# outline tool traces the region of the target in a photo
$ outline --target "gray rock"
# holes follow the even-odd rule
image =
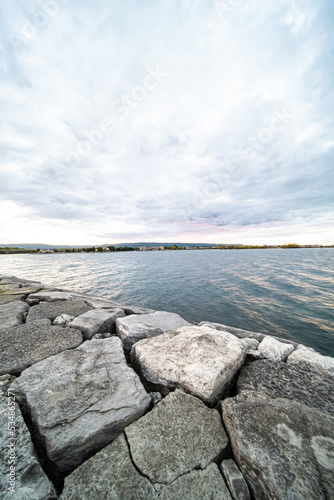
[[[220,467],[224,477],[227,484],[233,500],[250,500],[250,493],[246,482],[241,472],[233,460],[229,459],[221,462]]]
[[[245,339],[240,339],[241,343],[246,346],[247,351],[250,350],[252,351],[257,349],[259,345],[259,341],[255,340],[257,339],[249,338],[243,338]]]
[[[15,378],[15,377],[9,374],[5,374],[0,376],[0,396],[8,397],[8,389],[11,384]]]
[[[191,325],[177,314],[163,311],[157,311],[153,313],[138,315],[132,315],[116,320],[116,329],[117,335],[121,338],[125,350],[129,351],[134,343],[142,339],[149,338],[160,335],[165,332],[173,330],[183,326],[187,326]]]
[[[29,322],[34,321],[40,319],[49,319],[53,321],[59,316],[63,314],[69,315],[75,317],[79,316],[85,313],[91,309],[84,301],[80,300],[71,300],[73,299],[63,301],[61,300],[53,302],[41,302],[37,305],[30,308],[26,321]]]
[[[259,341],[259,342],[262,341],[265,336],[266,335],[262,334],[242,329],[228,326],[223,324],[205,321],[199,323],[199,326],[206,326],[211,327],[218,330],[227,332],[241,339],[248,338],[253,338]]]
[[[116,318],[120,318],[126,315],[125,314],[124,310],[119,308],[112,309],[94,309],[87,312],[79,316],[69,323],[69,326],[81,330],[83,334],[85,339],[90,339],[97,333],[113,333],[115,325]]]
[[[57,316],[53,322],[54,325],[63,326],[67,326],[73,319],[74,321],[74,316],[71,316],[67,314],[62,314],[59,316]]]
[[[332,415],[287,399],[272,399],[267,396],[249,394],[251,395],[239,395],[235,398],[225,400],[222,405],[224,422],[229,435],[235,459],[243,474],[255,498],[272,500],[317,499],[322,500],[334,498],[334,485],[333,481],[334,465],[334,419]]]
[[[162,401],[162,397],[160,393],[158,392],[150,392],[151,399],[152,405],[152,406],[156,406],[158,403]]]
[[[264,393],[273,398],[284,398],[296,400],[305,405],[334,413],[334,377],[320,373],[315,373],[307,369],[302,368],[297,365],[289,365],[283,362],[275,362],[267,360],[261,360],[242,366],[237,384],[237,389],[238,393],[246,393],[251,391],[255,393]]]
[[[21,301],[25,300],[29,293],[30,293],[36,290],[32,289],[26,289],[19,288],[15,289],[8,289],[6,290],[0,289],[0,304],[7,304],[14,301]]]
[[[45,446],[48,457],[58,468],[61,473],[68,473],[90,456],[111,442],[124,428],[142,415],[150,403],[150,397],[144,389],[137,374],[127,366],[120,340],[115,338],[86,342],[76,349],[66,351],[34,365],[26,370],[13,383],[18,399],[29,409],[37,439]]]
[[[222,324],[203,321],[203,322],[199,323],[199,326],[210,326],[213,328],[230,333],[241,339],[246,339],[246,338],[258,340],[256,341],[261,342],[267,335],[238,328],[232,327]],[[275,339],[280,342],[284,344],[291,344],[296,348],[298,345],[298,343],[291,340],[280,337],[270,335],[270,337]]]
[[[124,306],[122,306],[125,311],[126,315],[130,315],[134,314],[137,315],[150,314],[156,312],[156,310],[144,308],[140,307],[123,305]]]
[[[51,326],[49,320],[45,319],[24,324],[1,333],[1,340],[2,348],[0,352],[0,374],[10,373],[13,374],[21,372],[31,365],[60,352],[67,349],[71,349],[76,347],[82,343],[82,335],[78,330],[56,326]]]
[[[132,362],[139,371],[144,380],[154,388],[165,394],[170,389],[177,387],[182,388],[186,391],[197,396],[210,405],[214,404],[222,395],[232,379],[243,363],[245,356],[246,347],[234,336],[226,332],[222,332],[208,327],[191,326],[181,328],[173,332],[168,332],[157,337],[140,341],[133,346],[131,353]]]
[[[291,354],[294,350],[294,346],[290,344],[286,344],[280,342],[274,338],[267,335],[262,341],[258,347],[257,350],[261,358],[269,359],[275,361],[285,361],[289,354]]]
[[[22,416],[17,402],[8,406],[8,400],[4,397],[0,397],[0,453],[1,457],[0,466],[0,497],[17,500],[52,500],[58,497],[53,486],[41,468],[36,456],[31,440],[31,437]],[[9,411],[15,413],[14,421],[10,420],[8,416]],[[7,427],[11,422],[15,423],[15,428]],[[14,487],[14,492],[8,489]]]
[[[203,470],[194,470],[180,477],[170,484],[165,486],[160,493],[159,500],[170,500],[174,499],[187,500],[192,500],[196,499],[205,500],[231,500],[231,496],[222,477],[216,464],[212,463]]]
[[[64,489],[60,497],[61,500],[107,500],[146,500],[157,499],[158,497],[153,486],[148,479],[139,474],[133,465],[130,457],[128,447],[124,436],[120,435],[113,443],[104,448],[80,466],[65,479]]]
[[[72,293],[72,297],[79,298],[85,301],[85,303],[93,308],[98,309],[111,309],[117,307],[122,307],[116,302],[109,299],[107,299],[100,297],[92,296],[84,294]]]
[[[321,373],[325,375],[334,376],[334,358],[322,355],[313,350],[302,345],[299,345],[297,349],[287,358],[287,363],[292,365],[297,366],[313,371]]]
[[[35,300],[49,302],[69,300],[75,298],[70,292],[66,291],[60,291],[54,290],[48,291],[44,290],[44,291],[37,293],[32,293],[28,296],[27,301],[37,301]]]
[[[18,325],[23,324],[30,306],[24,302],[16,301],[6,304],[0,305],[0,332],[2,332]]]
[[[225,454],[228,446],[228,439],[222,425],[220,416],[217,410],[207,408],[200,400],[181,391],[177,390],[164,399],[149,413],[125,429],[125,433],[128,441],[133,462],[143,475],[147,477],[153,482],[168,484],[183,474],[199,467],[204,468],[211,462]]]

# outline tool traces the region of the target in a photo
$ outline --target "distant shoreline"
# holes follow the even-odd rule
[[[291,244],[277,245],[264,245],[260,246],[254,245],[223,245],[201,246],[179,246],[175,245],[146,247],[142,246],[138,247],[131,247],[125,246],[119,247],[110,245],[108,246],[97,246],[77,248],[78,247],[73,247],[46,249],[33,249],[14,247],[0,247],[0,255],[17,254],[39,254],[74,253],[103,253],[126,252],[137,251],[135,252],[160,251],[175,251],[180,250],[184,251],[189,250],[230,250],[277,249],[327,248],[334,248],[334,245],[300,245],[292,243]]]

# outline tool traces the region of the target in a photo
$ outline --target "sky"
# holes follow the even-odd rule
[[[334,59],[334,5],[332,0],[278,0],[271,2],[255,0],[88,0],[0,0],[0,243],[42,243],[60,245],[86,245],[142,241],[263,244],[299,243],[334,245]]]

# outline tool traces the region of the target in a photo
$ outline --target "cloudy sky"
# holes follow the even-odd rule
[[[334,150],[334,5],[332,0],[247,0],[8,0],[0,0],[0,243],[96,244],[139,241],[192,242],[283,243],[287,242],[333,244]]]

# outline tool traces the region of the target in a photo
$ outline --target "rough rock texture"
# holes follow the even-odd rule
[[[152,386],[163,392],[165,388],[171,389],[177,387],[181,388],[199,397],[209,404],[214,404],[221,396],[231,380],[243,363],[245,357],[246,347],[233,335],[207,327],[190,326],[179,329],[173,332],[169,332],[154,338],[140,341],[133,346],[131,353],[132,362],[139,370],[143,378]]]
[[[24,324],[1,333],[0,370],[0,374],[11,373],[18,373],[30,366],[42,360],[67,349],[71,349],[76,347],[82,343],[82,335],[78,330],[51,325],[49,320],[45,319]]]
[[[74,317],[66,314],[62,314],[59,316],[57,316],[53,322],[54,325],[67,326],[73,319],[74,321]]]
[[[273,398],[285,398],[295,400],[308,406],[334,413],[334,377],[329,376],[321,373],[315,373],[303,368],[298,365],[289,365],[283,362],[275,362],[267,360],[260,360],[243,366],[240,372],[237,384],[237,392],[242,393],[249,392],[264,393]]]
[[[108,309],[110,310],[102,309],[94,309],[83,314],[79,316],[69,323],[69,327],[76,328],[82,331],[85,339],[90,339],[97,333],[113,333],[115,325],[116,318],[119,318],[125,316],[124,310],[120,308]]]
[[[179,476],[196,468],[205,468],[208,464],[226,453],[228,445],[228,440],[221,422],[220,416],[217,410],[207,408],[200,400],[177,389],[164,399],[149,413],[125,429],[125,433],[128,441],[132,458],[136,467],[153,482],[168,484]]]
[[[76,299],[78,300],[71,300],[51,302],[42,302],[30,308],[26,321],[29,322],[34,321],[40,319],[49,319],[53,321],[62,314],[66,314],[75,317],[85,313],[91,309],[84,301]]]
[[[288,356],[290,354],[294,351],[294,346],[290,344],[281,343],[281,342],[272,337],[266,336],[258,346],[257,350],[261,358],[269,359],[275,361],[284,361]]]
[[[28,280],[21,279],[14,277],[3,277],[0,281],[0,304],[6,304],[15,301],[20,301],[25,299],[30,294],[38,291],[44,288],[44,285]]]
[[[44,301],[48,302],[68,300],[73,299],[75,294],[71,294],[70,292],[64,291],[60,291],[54,290],[48,291],[44,291],[37,293],[32,293],[28,296],[27,300],[28,304],[31,301],[35,302],[36,301]]]
[[[60,497],[61,500],[107,500],[146,500],[157,499],[157,495],[154,488],[148,479],[140,475],[134,466],[131,460],[128,447],[124,436],[120,435],[113,443],[104,448],[84,463],[65,479],[65,484],[64,489]]]
[[[299,499],[327,499],[334,498],[334,416],[332,415],[287,399],[272,399],[266,396],[252,395],[244,396],[240,395],[235,398],[225,400],[222,405],[224,422],[231,441],[235,459],[256,499],[290,500]]]
[[[301,367],[310,370],[325,374],[334,377],[334,358],[321,355],[312,349],[306,347],[300,344],[297,349],[287,358],[287,363],[292,365]]]
[[[159,500],[193,500],[197,499],[204,500],[231,500],[231,496],[222,477],[216,464],[212,463],[203,470],[194,470],[180,477],[170,484],[165,486],[160,493]]]
[[[13,405],[8,406],[8,398],[1,396],[0,403],[0,497],[17,500],[47,500],[56,499],[58,496],[53,486],[41,468],[38,461],[31,441],[31,437],[24,421],[17,403]],[[15,412],[15,428],[7,426],[13,421],[8,419],[8,411],[13,411],[13,408]],[[10,485],[10,472],[16,474],[11,479],[15,478],[15,492],[8,491]]]
[[[221,462],[220,467],[224,477],[227,484],[233,500],[250,500],[250,493],[246,482],[242,474],[237,466],[233,460],[229,459]]]
[[[133,344],[142,339],[154,337],[168,331],[174,330],[183,326],[187,326],[191,325],[178,315],[178,314],[161,311],[157,311],[153,313],[138,315],[132,315],[116,320],[116,329],[117,335],[121,338],[125,350],[130,350]]]
[[[89,456],[111,442],[125,427],[142,415],[150,403],[150,397],[144,389],[136,373],[127,366],[120,340],[115,338],[86,342],[76,349],[69,350],[36,364],[23,372],[13,385],[18,397],[30,411],[32,420],[36,430],[36,436],[44,445],[49,458],[63,474],[71,471]]]
[[[5,304],[0,304],[0,333],[4,331],[24,323],[25,318],[29,309],[28,304],[20,301],[16,301]]]
[[[3,396],[7,397],[7,392],[10,385],[13,381],[15,378],[15,377],[9,374],[5,374],[5,375],[0,376],[0,397]]]

